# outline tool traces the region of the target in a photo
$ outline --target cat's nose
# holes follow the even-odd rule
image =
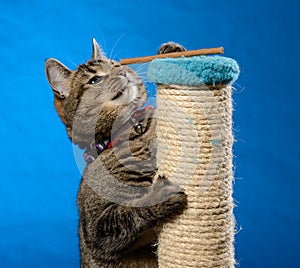
[[[123,76],[126,77],[126,70],[122,69],[119,69],[117,73],[119,76]]]

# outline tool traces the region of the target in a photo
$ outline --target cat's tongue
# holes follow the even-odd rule
[[[134,114],[131,116],[135,119],[139,121],[143,120],[145,118],[145,114],[149,114],[147,113],[150,112],[154,110],[154,107],[151,105],[147,105],[149,106],[145,106],[144,108],[136,110]]]

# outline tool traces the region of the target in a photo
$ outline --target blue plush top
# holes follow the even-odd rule
[[[236,61],[230,58],[219,56],[198,56],[194,57],[185,57],[175,58],[155,59],[149,64],[148,71],[148,77],[153,83],[167,84],[188,85],[193,86],[201,84],[212,84],[212,85],[220,83],[230,84],[237,80],[239,73],[239,67]]]

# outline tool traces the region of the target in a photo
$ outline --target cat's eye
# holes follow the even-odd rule
[[[88,82],[88,84],[97,84],[101,82],[102,80],[103,82],[104,76],[95,76],[91,78]]]

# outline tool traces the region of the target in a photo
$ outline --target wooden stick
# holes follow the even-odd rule
[[[183,56],[188,57],[200,55],[217,54],[223,54],[224,52],[224,48],[222,47],[219,47],[215,48],[207,48],[195,50],[191,50],[180,52],[171,52],[173,53],[160,54],[152,56],[148,56],[133,58],[121,59],[120,62],[121,65],[134,64],[139,63],[143,63],[148,62],[157,58],[175,58]]]

